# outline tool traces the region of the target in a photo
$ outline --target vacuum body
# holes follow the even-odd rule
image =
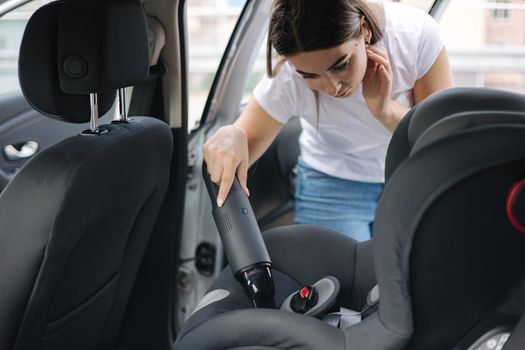
[[[271,270],[272,264],[249,200],[236,177],[231,189],[223,205],[219,207],[216,202],[219,186],[211,181],[205,162],[202,168],[203,176],[212,204],[212,213],[232,272],[252,301],[255,307],[275,308],[274,295],[274,285]]]

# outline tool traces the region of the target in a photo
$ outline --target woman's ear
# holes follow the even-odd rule
[[[364,16],[361,16],[360,22],[361,22],[363,37],[365,42],[370,42],[371,38],[372,38],[372,33],[369,25],[367,20],[366,20]]]

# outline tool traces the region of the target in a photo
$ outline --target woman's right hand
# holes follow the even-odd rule
[[[241,186],[247,195],[250,195],[247,186],[247,173],[249,165],[249,157],[248,142],[246,132],[240,127],[233,125],[220,128],[204,145],[203,153],[209,174],[212,181],[220,186],[217,198],[217,204],[220,208],[225,200],[230,190],[236,174],[238,178]]]

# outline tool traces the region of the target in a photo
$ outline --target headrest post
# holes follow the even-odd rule
[[[90,93],[90,103],[91,111],[90,128],[93,133],[96,133],[98,128],[98,120],[99,116],[98,107],[98,94],[96,93]]]
[[[120,88],[119,90],[118,88],[119,101],[120,117],[120,121],[122,122],[126,122],[128,121],[126,107],[126,103],[125,98],[126,100],[126,95],[125,88]]]

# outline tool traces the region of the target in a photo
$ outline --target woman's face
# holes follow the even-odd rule
[[[287,57],[288,61],[294,66],[297,72],[304,80],[310,88],[339,98],[347,97],[353,94],[357,87],[362,81],[366,71],[367,65],[367,57],[364,36],[362,36],[357,39],[351,40],[343,44],[332,48],[302,53]]]

